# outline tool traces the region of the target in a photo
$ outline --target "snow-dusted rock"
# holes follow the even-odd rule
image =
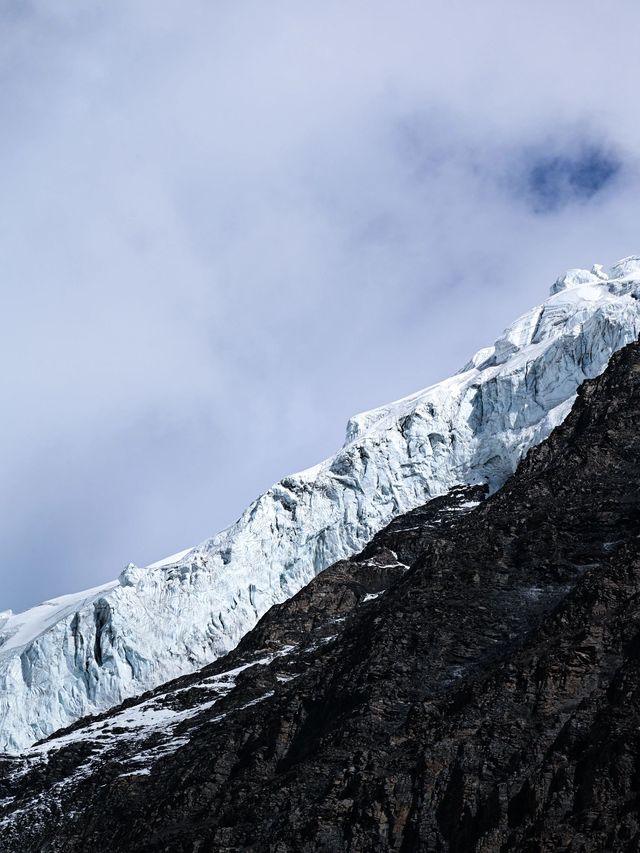
[[[457,375],[408,397],[350,419],[346,443],[336,455],[309,470],[284,478],[253,503],[233,526],[193,549],[142,569],[130,564],[115,582],[75,595],[61,597],[21,614],[3,613],[0,619],[0,750],[16,751],[86,714],[103,710],[134,694],[207,663],[231,649],[271,605],[292,595],[326,566],[359,550],[389,519],[447,491],[453,484],[488,481],[494,489],[506,479],[527,449],[544,438],[568,413],[580,382],[601,372],[613,352],[640,334],[640,258],[632,256],[613,267],[607,278],[601,267],[572,271],[557,281],[548,300],[517,320],[493,346],[479,351]]]

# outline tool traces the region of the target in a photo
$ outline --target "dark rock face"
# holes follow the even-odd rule
[[[640,344],[619,351],[603,376],[584,384],[568,421],[525,459],[514,476],[497,494],[478,504],[482,490],[461,488],[391,523],[360,556],[329,568],[291,600],[271,610],[233,653],[196,674],[176,681],[95,720],[81,722],[18,759],[0,760],[0,848],[4,851],[352,851],[475,851],[640,851]]]

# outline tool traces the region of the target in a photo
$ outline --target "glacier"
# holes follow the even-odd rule
[[[602,372],[612,353],[640,335],[640,256],[630,256],[606,272],[602,266],[570,270],[553,284],[549,298],[514,322],[493,345],[480,350],[457,374],[410,396],[349,419],[345,444],[335,455],[312,468],[284,478],[252,503],[236,523],[198,546],[145,567],[127,566],[117,580],[93,589],[53,599],[20,614],[0,612],[0,751],[15,753],[84,716],[97,713],[172,678],[201,667],[229,651],[271,606],[289,597],[330,564],[358,552],[388,521],[461,483],[487,482],[492,490],[504,482],[530,447],[543,440],[570,411],[579,383]]]

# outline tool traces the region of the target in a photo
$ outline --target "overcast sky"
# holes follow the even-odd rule
[[[606,264],[640,251],[638,162],[640,147],[638,101],[640,4],[635,0],[411,2],[151,0],[0,0],[0,284],[1,302],[0,607],[17,609],[114,578],[129,560],[142,565],[203,540],[234,520],[251,500],[281,476],[317,462],[340,447],[348,415],[410,393],[448,375],[520,313],[545,298],[551,282],[568,267]]]

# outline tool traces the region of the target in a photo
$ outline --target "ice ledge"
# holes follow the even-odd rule
[[[558,278],[550,288],[550,295],[554,295],[562,291],[578,287],[589,284],[601,284],[608,280],[609,276],[603,271],[603,266],[599,264],[595,264],[590,271],[578,268],[568,270],[567,272]]]
[[[636,280],[640,279],[640,255],[631,255],[621,260],[610,269],[609,276],[610,279],[623,279],[625,280],[632,279]]]
[[[640,279],[640,255],[632,255],[624,258],[610,268],[609,273],[605,272],[602,264],[596,264],[589,270],[578,268],[570,269],[556,280],[550,289],[550,295],[554,295],[560,292],[585,285],[600,284],[610,281],[617,281],[636,280]]]

